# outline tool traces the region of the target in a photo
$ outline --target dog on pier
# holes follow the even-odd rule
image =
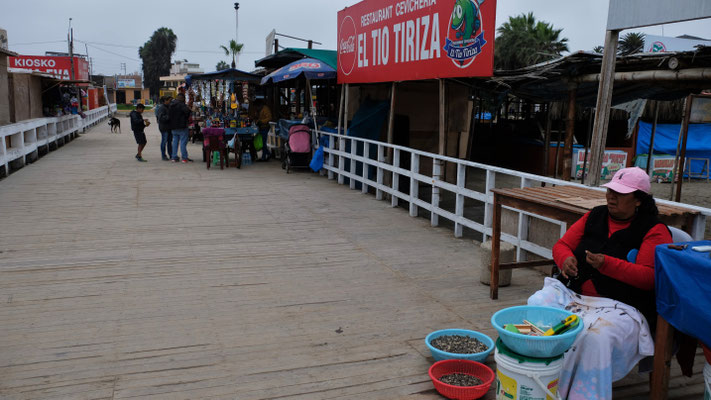
[[[111,128],[111,133],[117,133],[115,132],[121,133],[120,120],[117,118],[112,116],[109,120],[108,124]]]

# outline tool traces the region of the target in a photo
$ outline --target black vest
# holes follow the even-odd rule
[[[607,205],[602,205],[594,208],[590,213],[586,222],[582,238],[574,253],[577,260],[578,277],[568,280],[561,276],[558,278],[576,293],[581,293],[582,284],[588,280],[591,280],[597,292],[601,296],[617,300],[637,308],[647,319],[650,329],[654,330],[656,323],[656,307],[654,290],[646,291],[617,280],[601,273],[586,262],[585,250],[595,253],[600,253],[626,261],[629,250],[639,249],[645,236],[649,230],[661,222],[654,216],[636,216],[632,221],[629,227],[619,230],[608,237],[608,212]]]

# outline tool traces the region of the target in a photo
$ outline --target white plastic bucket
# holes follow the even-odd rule
[[[704,400],[711,400],[711,365],[707,362],[704,368],[703,372],[705,385],[704,384],[705,389],[704,394]]]
[[[496,400],[555,400],[560,398],[557,394],[560,373],[563,365],[563,359],[559,358],[547,364],[536,362],[521,362],[517,359],[500,353],[498,347],[495,351],[495,360],[497,365],[496,378]]]

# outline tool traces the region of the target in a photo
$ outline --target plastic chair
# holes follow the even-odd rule
[[[227,149],[224,140],[224,136],[206,136],[203,141],[203,157],[206,161],[207,167],[209,170],[212,162],[212,157],[210,157],[216,150],[220,156],[220,164],[221,170],[224,169],[224,165],[226,160],[228,160],[227,155]]]
[[[688,242],[693,241],[693,238],[686,232],[678,228],[673,227],[669,225],[669,229],[672,235],[672,242],[675,243],[684,242]],[[636,262],[637,255],[638,253],[638,249],[631,249],[627,256],[627,261],[634,263]]]

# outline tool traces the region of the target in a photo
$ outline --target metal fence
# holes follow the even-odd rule
[[[117,110],[115,103],[109,106],[105,106],[85,112],[85,119],[77,115],[71,115],[59,117],[32,119],[9,125],[0,126],[0,166],[4,166],[5,174],[9,174],[10,163],[18,163],[22,165],[38,157],[40,149],[46,148],[47,151],[55,149],[74,137],[80,132],[89,128],[106,119],[109,113]]]
[[[337,179],[339,184],[344,184],[347,179],[351,189],[359,189],[364,193],[374,192],[376,199],[384,200],[386,194],[390,196],[392,208],[403,204],[408,208],[410,216],[417,217],[422,209],[429,212],[432,227],[440,225],[440,217],[452,222],[455,237],[462,237],[465,227],[481,234],[484,241],[492,235],[493,197],[491,190],[497,187],[497,177],[509,184],[513,181],[519,187],[532,187],[544,183],[548,185],[575,186],[604,191],[600,188],[591,188],[580,184],[454,158],[382,142],[325,132],[320,132],[321,137],[328,137],[328,146],[324,146],[324,167],[329,179]],[[515,235],[502,232],[501,239],[516,246],[516,261],[524,261],[526,251],[547,258],[552,258],[551,249],[529,241],[529,226],[533,217],[560,226],[560,237],[567,230],[566,223],[512,208],[503,207],[517,214],[518,226]],[[682,206],[699,211],[695,224],[694,239],[703,239],[706,217],[711,215],[711,209],[685,205]],[[465,203],[478,204],[484,209],[483,218],[472,217],[465,212]],[[471,185],[467,180],[467,173],[486,177],[477,185]],[[454,184],[444,180],[445,164],[455,173]],[[447,209],[440,204],[445,195],[450,199],[454,196],[454,206]],[[679,205],[680,204],[657,199],[659,203]],[[425,196],[419,191],[423,188],[429,188]],[[480,186],[477,190],[468,186]]]

